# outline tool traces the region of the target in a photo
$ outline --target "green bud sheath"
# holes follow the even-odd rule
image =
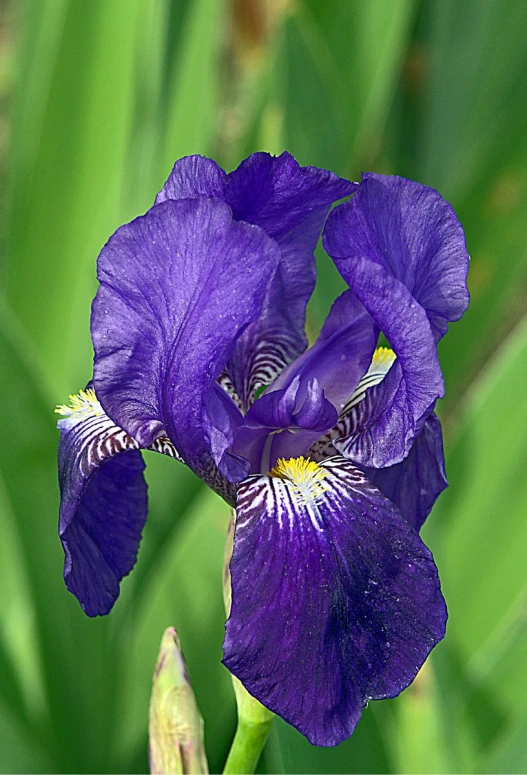
[[[153,680],[149,719],[149,744],[150,770],[153,775],[180,775],[192,773],[208,773],[208,767],[203,740],[203,722],[192,689],[187,669],[176,630],[172,627],[165,630],[162,640]]]

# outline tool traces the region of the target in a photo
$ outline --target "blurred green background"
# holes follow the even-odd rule
[[[91,374],[89,307],[96,288],[94,259],[113,230],[149,207],[176,159],[187,153],[209,154],[230,169],[253,150],[291,151],[301,163],[323,166],[356,180],[363,168],[406,176],[436,188],[453,204],[465,228],[471,257],[471,309],[440,345],[448,393],[442,405],[450,489],[439,499],[424,534],[435,554],[450,612],[448,634],[412,687],[396,700],[370,704],[352,739],[333,750],[316,749],[278,719],[260,766],[262,772],[494,773],[527,772],[527,222],[527,3],[523,0],[150,0],[5,0],[0,5],[0,193],[3,213],[0,324],[2,428],[0,467],[0,772],[119,773],[147,771],[147,709],[152,673],[163,628],[177,626],[203,713],[211,772],[220,770],[234,731],[235,713],[229,676],[220,664],[223,621],[220,580],[227,509],[184,468],[161,456],[148,455],[151,511],[137,565],[110,617],[90,621],[62,584],[62,551],[56,533],[58,499],[54,405],[85,385]],[[313,333],[342,284],[326,257],[319,255],[320,280],[309,312]]]

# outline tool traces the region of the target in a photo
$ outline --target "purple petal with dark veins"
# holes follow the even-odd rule
[[[398,358],[381,383],[367,392],[365,400],[352,409],[353,422],[352,451],[342,445],[338,447],[343,454],[356,462],[373,467],[384,467],[401,461],[408,453],[424,418],[428,415],[436,400],[444,395],[444,385],[433,335],[423,310],[408,297],[408,293],[403,285],[389,276],[379,266],[368,266],[364,259],[359,259],[355,268],[355,286],[375,297],[373,302],[366,305],[384,332]]]
[[[224,643],[224,663],[253,696],[304,734],[313,745],[335,746],[351,735],[368,700],[397,696],[413,680],[432,648],[444,637],[447,614],[433,558],[417,534],[406,522],[398,510],[350,463],[339,457],[326,460],[320,467],[327,475],[320,480],[327,489],[310,501],[303,498],[287,478],[251,476],[239,486],[233,556],[231,561],[232,605]]]
[[[468,303],[466,280],[468,260],[462,228],[451,207],[433,190],[402,178],[367,174],[352,201],[337,207],[328,220],[324,236],[324,245],[344,278],[386,336],[397,356],[397,362],[386,377],[384,387],[376,393],[385,403],[376,409],[377,422],[359,430],[367,432],[367,440],[352,457],[356,462],[373,467],[385,467],[400,462],[408,453],[420,425],[444,390],[442,375],[437,356],[436,341],[445,333],[448,321],[460,319]]]
[[[220,197],[231,206],[235,220],[245,221],[261,227],[281,245],[281,258],[278,270],[268,291],[261,316],[241,336],[229,361],[228,373],[244,408],[248,410],[258,387],[269,384],[280,371],[307,346],[304,330],[306,304],[313,291],[315,280],[315,266],[313,252],[331,205],[336,201],[353,193],[357,186],[325,170],[312,167],[300,167],[290,154],[284,153],[277,158],[265,153],[255,153],[242,162],[239,167],[228,175],[213,161],[200,156],[185,157],[177,162],[155,203],[170,199],[193,198],[200,195]]]
[[[432,414],[426,421],[422,429],[415,439],[409,454],[401,463],[382,469],[365,469],[366,475],[400,510],[407,521],[415,530],[420,530],[440,493],[448,486],[445,470],[441,425],[436,415]]]
[[[328,435],[333,445],[338,452],[351,461],[364,466],[380,468],[399,462],[407,455],[415,437],[419,431],[427,410],[423,410],[423,416],[416,418],[412,415],[406,392],[406,383],[399,363],[395,361],[381,383],[367,390],[363,399],[340,417],[338,422]]]
[[[288,152],[277,157],[257,152],[241,163],[239,167],[228,175],[227,200],[233,209],[234,217],[260,226],[280,244],[281,258],[278,269],[268,290],[261,318],[250,326],[240,339],[228,365],[228,370],[237,392],[247,409],[251,403],[258,387],[269,384],[282,369],[305,349],[307,342],[304,331],[306,306],[314,288],[316,271],[313,253],[331,205],[336,201],[352,193],[358,186],[325,170],[314,167],[301,167]]]
[[[98,397],[109,416],[143,446],[148,446],[163,427],[188,465],[207,482],[211,461],[209,435],[204,427],[203,414],[206,397],[223,368],[241,331],[260,314],[267,287],[274,274],[280,255],[278,245],[256,226],[233,222],[230,208],[218,199],[200,198],[164,202],[155,206],[145,215],[118,229],[101,252],[98,264],[98,275],[101,284],[92,308],[92,335],[95,352],[94,383]]]
[[[62,407],[64,417],[57,423],[61,432],[58,455],[61,498],[59,532],[66,556],[64,574],[66,586],[79,600],[86,613],[91,616],[106,614],[112,607],[119,593],[119,583],[135,564],[142,530],[147,514],[147,490],[143,475],[144,465],[138,443],[104,414],[93,393],[89,391],[82,394],[81,408],[68,414],[68,408]],[[151,448],[178,459],[177,451],[165,436],[155,441]]]

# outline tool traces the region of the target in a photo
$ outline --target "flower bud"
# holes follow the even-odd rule
[[[191,685],[185,661],[181,650],[179,638],[175,629],[171,627],[165,630],[162,640],[153,680],[149,719],[149,745],[150,771],[155,775],[181,775],[191,773],[208,773],[208,767],[203,740],[203,721],[199,711]]]

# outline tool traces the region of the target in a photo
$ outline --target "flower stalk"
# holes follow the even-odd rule
[[[254,773],[265,744],[271,730],[274,715],[249,694],[238,679],[232,676],[238,711],[238,719],[236,733],[223,772],[227,775],[247,775]]]

